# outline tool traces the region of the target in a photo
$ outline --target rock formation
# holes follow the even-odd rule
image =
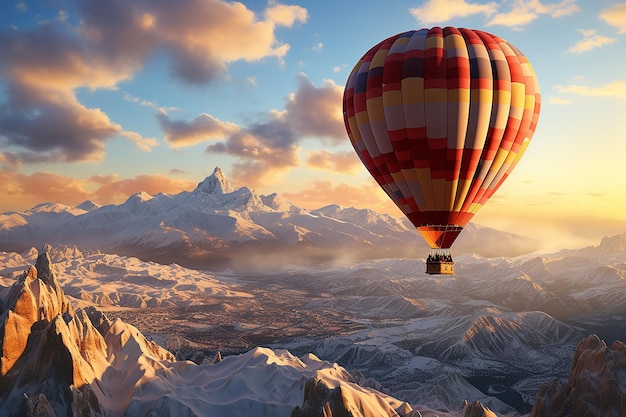
[[[48,253],[39,254],[35,267],[31,266],[12,287],[5,309],[0,316],[0,401],[0,413],[4,415],[33,415],[40,416],[55,415],[84,415],[78,410],[71,410],[75,398],[87,396],[90,400],[86,415],[98,415],[99,406],[92,396],[81,390],[95,378],[91,364],[106,359],[106,345],[101,335],[92,325],[86,313],[81,310],[75,313],[60,287],[52,270]],[[48,401],[52,400],[57,406],[54,412]]]
[[[540,388],[530,417],[591,417],[595,416],[610,417],[626,416],[626,380],[624,376],[626,372],[626,345],[620,341],[616,341],[609,347],[595,335],[590,335],[579,343],[576,349],[570,374],[567,382],[561,381],[555,379]]]
[[[480,402],[475,401],[464,407],[465,413],[464,411],[463,417],[497,417],[497,415],[488,408],[484,407]]]
[[[353,394],[347,390],[345,386],[339,386],[335,388],[330,388],[323,380],[316,378],[312,378],[305,383],[304,392],[304,398],[302,407],[298,406],[293,409],[291,413],[291,417],[372,417],[384,415],[410,417],[421,417],[419,411],[411,409],[407,404],[402,410],[393,410],[388,404],[382,412],[380,402],[370,402],[361,398],[355,401]]]

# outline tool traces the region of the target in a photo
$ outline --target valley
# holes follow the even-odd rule
[[[285,349],[297,356],[312,353],[323,360],[339,364],[402,401],[436,410],[458,411],[460,399],[477,400],[502,415],[528,412],[542,383],[554,378],[567,378],[576,344],[589,333],[618,337],[626,296],[626,253],[609,250],[612,242],[609,238],[596,247],[580,250],[565,256],[561,254],[498,259],[459,255],[455,276],[426,276],[422,259],[381,259],[346,265],[327,264],[314,267],[291,266],[257,273],[196,271],[175,265],[162,265],[133,258],[81,251],[64,247],[48,247],[59,282],[76,307],[94,304],[112,320],[118,318],[135,326],[148,338],[184,359],[203,357],[210,361],[219,351],[222,356],[239,355],[257,347]],[[37,250],[21,254],[3,253],[2,285],[8,286],[35,257]],[[547,312],[560,315],[559,321]]]

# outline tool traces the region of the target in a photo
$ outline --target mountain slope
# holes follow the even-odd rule
[[[234,189],[219,167],[192,191],[175,195],[138,193],[131,196],[122,204],[101,206],[89,201],[73,207],[55,203],[44,203],[25,211],[0,214],[0,250],[21,252],[31,247],[41,247],[43,243],[61,244],[137,257],[167,264],[173,262],[192,267],[210,268],[232,266],[230,261],[237,258],[236,266],[255,265],[256,261],[268,264],[319,262],[336,258],[357,259],[388,257],[423,257],[429,250],[415,229],[406,219],[398,219],[366,209],[344,208],[335,204],[315,210],[299,208],[275,194],[263,196],[246,187]],[[535,250],[538,243],[530,239],[469,224],[455,248],[459,252],[469,251],[485,254],[514,255]]]
[[[0,316],[0,415],[49,416],[209,416],[214,417],[289,416],[293,408],[303,403],[305,383],[311,379],[321,380],[328,387],[341,390],[344,408],[364,417],[388,415],[419,416],[408,404],[372,389],[359,386],[348,372],[338,365],[322,361],[310,354],[297,359],[287,351],[256,348],[242,355],[225,357],[220,363],[197,365],[190,361],[176,361],[171,353],[149,341],[135,328],[119,320],[110,321],[95,308],[73,310],[61,289],[52,268],[48,252],[38,255],[36,265],[20,276],[3,300],[4,308]]]

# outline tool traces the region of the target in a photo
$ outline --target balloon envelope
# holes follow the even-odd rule
[[[368,51],[355,66],[348,79],[344,93],[344,122],[353,147],[373,177],[420,232],[431,248],[449,248],[463,228],[500,186],[517,164],[528,146],[537,124],[540,106],[539,86],[532,66],[519,50],[499,37],[482,31],[449,27],[436,27],[401,33],[384,40]]]

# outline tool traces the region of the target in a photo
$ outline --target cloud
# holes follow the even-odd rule
[[[408,9],[414,18],[423,24],[430,24],[443,23],[458,17],[466,17],[477,14],[482,14],[488,17],[495,14],[498,6],[496,2],[490,2],[486,4],[479,4],[467,2],[466,0],[428,0],[422,6]]]
[[[294,131],[286,124],[279,120],[276,119],[253,125],[230,136],[224,141],[209,145],[206,149],[206,153],[211,153],[225,154],[237,157],[240,161],[233,164],[233,178],[238,182],[255,186],[260,185],[300,164],[299,154],[300,148],[297,144],[297,138]]]
[[[311,136],[328,138],[336,142],[342,142],[347,138],[343,120],[342,106],[343,88],[336,85],[332,80],[326,80],[323,86],[318,88],[311,82],[305,74],[298,74],[298,86],[296,92],[289,95],[284,112],[280,113],[279,117],[285,120],[293,129],[303,136]]]
[[[297,22],[307,22],[307,10],[298,6],[285,6],[272,1],[264,14],[256,14],[241,3],[216,0],[139,0],[131,2],[124,0],[85,0],[75,9],[62,10],[57,19],[43,22],[29,30],[0,29],[0,77],[6,93],[0,97],[0,145],[5,153],[21,158],[19,163],[97,161],[105,156],[105,141],[120,134],[134,142],[145,151],[156,145],[156,140],[128,131],[110,119],[101,109],[88,107],[79,102],[76,94],[78,90],[118,89],[121,82],[131,79],[154,53],[161,53],[169,62],[171,71],[175,78],[189,84],[205,84],[223,75],[230,63],[240,60],[257,61],[268,57],[283,58],[290,46],[280,42],[274,33],[278,26],[290,27]],[[172,129],[169,140],[183,146],[199,141],[195,128],[206,129],[206,116],[187,123],[187,134],[178,134],[181,124],[164,124]],[[211,134],[221,129],[230,135],[235,129],[223,122],[213,120]],[[126,93],[124,99],[155,108],[155,103],[141,100]],[[2,164],[8,164],[6,155]]]
[[[299,206],[311,209],[316,209],[327,205],[329,201],[346,207],[367,208],[374,210],[381,213],[388,213],[399,218],[402,214],[396,206],[373,180],[361,185],[353,185],[344,183],[336,184],[330,180],[318,180],[307,188],[303,189],[296,193],[282,193],[282,195],[290,201]],[[363,202],[367,202],[365,207]]]
[[[597,34],[595,30],[591,29],[590,30],[586,30],[578,29],[583,35],[583,40],[578,42],[567,50],[568,53],[580,53],[592,50],[599,47],[615,42],[618,39],[614,38],[611,38]]]
[[[107,115],[99,109],[89,109],[78,103],[73,95],[60,91],[43,91],[20,85],[13,85],[8,88],[7,102],[0,104],[0,143],[4,148],[17,150],[23,162],[53,162],[58,161],[71,162],[100,160],[104,155],[104,141],[121,132],[121,127],[110,121]]]
[[[308,167],[310,168],[334,172],[353,173],[362,168],[361,162],[354,151],[340,152],[334,153],[327,150],[312,150],[307,155],[306,162]]]
[[[296,21],[305,22],[308,16],[306,9],[298,6],[288,6],[272,3],[265,12],[265,21],[256,15],[243,4],[238,2],[231,3],[218,0],[186,0],[182,2],[172,2],[168,0],[139,2],[144,16],[149,16],[153,24],[150,28],[150,32],[155,38],[159,49],[165,50],[173,60],[172,72],[175,77],[190,84],[204,84],[220,76],[226,69],[228,64],[239,60],[256,61],[269,57],[283,58],[289,49],[289,45],[279,42],[275,35],[276,26],[291,27]]]
[[[347,141],[341,107],[343,90],[332,81],[326,81],[322,87],[315,87],[304,74],[299,74],[297,91],[289,95],[286,100],[285,110],[274,110],[268,113],[264,120],[239,129],[224,140],[210,145],[205,149],[208,154],[224,154],[236,157],[241,160],[233,164],[233,178],[240,182],[254,186],[262,184],[286,173],[289,169],[300,165],[300,142],[309,137],[328,139],[336,143]],[[322,163],[318,155],[316,162]]]
[[[152,194],[162,192],[172,194],[193,189],[197,184],[193,181],[181,179],[174,179],[165,174],[140,175],[133,178],[121,179],[115,175],[101,176],[94,176],[88,179],[79,179],[46,172],[36,172],[29,175],[4,171],[0,171],[0,194],[11,197],[0,201],[0,212],[15,210],[21,210],[25,207],[31,207],[43,201],[55,202],[71,206],[77,205],[87,200],[92,200],[100,204],[118,204],[126,200],[129,195],[142,191]]]
[[[626,81],[616,80],[599,87],[592,87],[581,85],[572,84],[565,86],[558,85],[553,88],[560,93],[567,93],[584,96],[607,97],[626,98]]]
[[[608,8],[601,11],[598,17],[603,20],[610,25],[618,28],[620,33],[626,33],[626,3],[618,3]]]
[[[118,203],[125,201],[131,195],[141,191],[145,191],[149,194],[154,195],[159,193],[176,194],[188,190],[192,190],[197,184],[193,181],[182,179],[176,179],[166,175],[157,173],[149,175],[141,175],[131,178],[119,179],[116,175],[100,176],[94,176],[89,179],[92,183],[98,184],[98,188],[92,194],[92,199],[101,204]]]
[[[17,171],[22,165],[22,160],[19,155],[11,152],[0,153],[0,171]]]
[[[165,134],[165,140],[175,147],[192,146],[202,142],[217,139],[222,139],[227,136],[239,131],[239,126],[229,122],[224,122],[208,114],[201,114],[190,121],[180,120],[171,120],[167,113],[163,111],[159,111],[156,116],[162,129]]]
[[[270,21],[282,26],[291,27],[297,21],[304,23],[308,20],[308,11],[304,8],[300,6],[278,4],[274,1],[270,1],[268,7],[265,12],[265,17]]]
[[[22,209],[25,207],[31,207],[43,201],[56,202],[73,206],[79,204],[88,199],[92,195],[85,188],[85,181],[66,177],[55,174],[42,172],[38,172],[28,175],[0,171],[0,194],[11,197],[0,201],[0,212]]]
[[[541,15],[547,15],[552,18],[557,18],[572,14],[579,11],[579,7],[576,4],[576,0],[565,0],[555,3],[545,4],[538,0],[516,0],[513,4],[511,11],[504,13],[498,13],[486,24],[489,26],[496,25],[500,25],[517,28],[530,23]]]
[[[128,139],[136,145],[137,149],[146,152],[150,152],[154,147],[158,146],[158,140],[155,138],[144,138],[138,133],[130,131],[124,131],[119,134]]]
[[[548,101],[553,104],[562,105],[567,105],[572,103],[573,101],[569,99],[559,98],[561,97],[551,97]]]

